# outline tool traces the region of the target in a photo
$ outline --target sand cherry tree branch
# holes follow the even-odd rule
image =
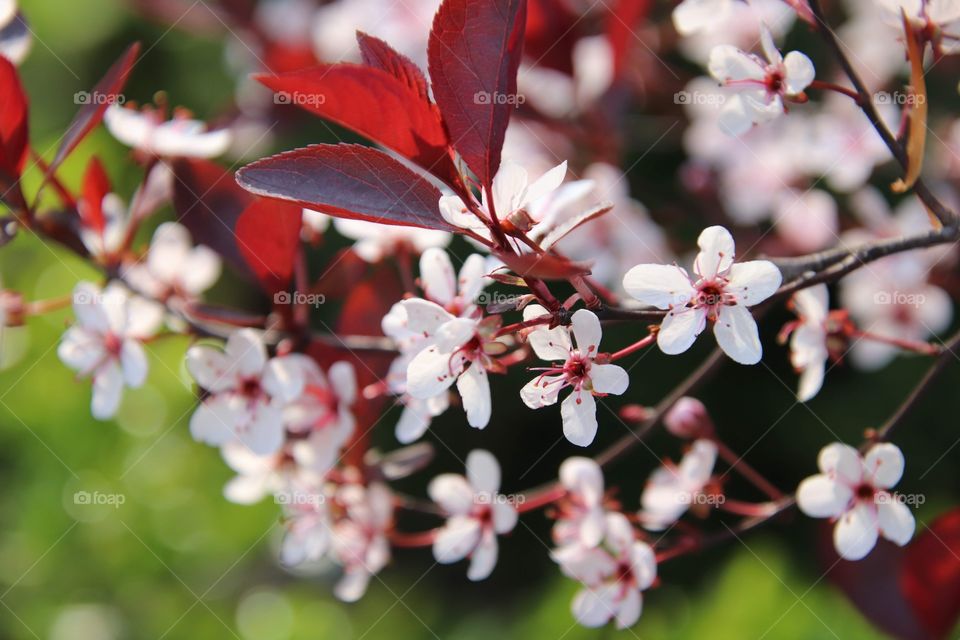
[[[903,422],[911,410],[915,408],[926,395],[933,383],[946,368],[950,364],[955,360],[960,360],[960,331],[957,331],[943,346],[940,354],[924,375],[917,383],[910,393],[884,424],[871,438],[871,442],[887,440],[892,432]]]
[[[816,29],[820,34],[856,90],[858,104],[899,164],[906,170],[909,162],[906,150],[882,120],[871,98],[870,93],[844,51],[836,35],[826,22],[820,0],[809,0],[809,4],[816,22]],[[935,197],[919,176],[912,187],[917,195],[941,223],[945,227],[956,227],[958,223],[958,216]]]

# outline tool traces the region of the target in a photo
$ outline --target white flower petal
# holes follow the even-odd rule
[[[444,308],[433,302],[418,298],[411,298],[398,303],[406,313],[406,328],[415,334],[421,334],[425,336],[432,336],[440,326],[454,319]]]
[[[573,314],[571,320],[572,332],[576,341],[577,347],[581,354],[593,357],[599,352],[599,345],[602,335],[602,330],[599,320],[595,314],[586,309],[579,309]]]
[[[534,182],[528,186],[522,202],[520,203],[520,207],[524,207],[535,202],[555,190],[562,184],[567,172],[567,161],[565,160],[549,170]]]
[[[427,298],[444,306],[450,304],[456,295],[457,280],[453,266],[447,253],[443,249],[435,248],[429,248],[421,256],[419,265],[421,285]]]
[[[499,490],[500,484],[500,466],[496,459],[489,451],[477,449],[470,452],[466,461],[466,468],[468,483],[478,492],[493,494]]]
[[[251,329],[242,329],[230,334],[225,347],[225,352],[230,362],[232,375],[245,377],[260,376],[267,362],[267,356],[266,349],[260,334]]]
[[[521,389],[520,394],[522,399],[526,405],[532,409],[537,409],[546,406],[552,405],[557,402],[559,393],[564,387],[565,378],[563,375],[549,376],[543,375],[531,380]]]
[[[858,451],[851,446],[841,443],[832,443],[822,449],[818,455],[818,467],[823,473],[840,480],[849,486],[854,487],[861,482],[863,474],[863,465]]]
[[[585,447],[592,443],[595,438],[598,427],[596,415],[596,404],[592,394],[585,392],[573,392],[561,403],[561,415],[563,422],[563,432],[568,441],[578,446]]]
[[[763,82],[765,75],[765,70],[756,57],[746,53],[731,45],[717,45],[711,50],[707,66],[710,74],[718,81],[722,83],[749,81]]]
[[[436,396],[446,391],[451,386],[462,371],[464,358],[459,354],[453,355],[441,352],[435,347],[430,347],[417,354],[410,362],[407,369],[407,392],[415,398],[426,399]]]
[[[482,530],[481,524],[474,518],[467,516],[456,516],[449,519],[445,525],[438,531],[433,544],[433,556],[440,564],[451,564],[464,558],[474,550],[480,541]]]
[[[492,182],[493,205],[499,218],[504,219],[521,206],[522,198],[528,183],[528,174],[525,168],[518,164],[509,160],[504,160]],[[486,193],[484,192],[484,204],[489,208],[490,203],[485,200]]]
[[[865,505],[861,504],[847,512],[838,520],[834,530],[834,544],[839,555],[846,560],[859,560],[866,556],[875,546],[878,536],[878,522],[876,512],[872,505]]]
[[[134,388],[142,386],[146,379],[148,368],[148,364],[146,355],[141,344],[135,340],[128,339],[123,341],[121,349],[120,359],[124,380],[127,386]]]
[[[727,271],[733,263],[735,256],[735,244],[733,238],[727,229],[721,226],[712,226],[703,230],[699,236],[697,243],[700,250],[695,260],[694,271],[702,277],[709,280]]]
[[[816,75],[814,66],[810,59],[802,53],[797,51],[792,51],[786,55],[783,62],[786,73],[785,82],[787,95],[795,95],[800,93],[806,89],[813,81]]]
[[[495,567],[498,557],[498,546],[496,538],[492,531],[487,530],[483,533],[480,541],[471,555],[471,560],[467,574],[468,579],[472,581],[478,581],[486,579],[492,572]]]
[[[474,505],[474,489],[463,475],[446,473],[435,477],[428,486],[428,493],[431,499],[439,505],[448,513],[454,515],[463,515],[469,513]]]
[[[877,505],[880,533],[883,537],[900,546],[906,545],[913,536],[915,529],[915,520],[908,506],[892,498]]]
[[[593,390],[599,393],[616,395],[620,395],[625,392],[629,384],[629,377],[626,371],[620,366],[611,364],[593,364],[590,369],[589,374]]]
[[[515,508],[507,502],[498,499],[492,506],[492,519],[494,531],[498,534],[504,534],[513,530],[518,521],[519,515]]]
[[[776,292],[782,281],[782,274],[773,262],[762,260],[737,263],[730,266],[729,282],[725,290],[736,295],[737,301],[745,306],[752,306],[768,298]]]
[[[867,479],[875,488],[889,489],[896,485],[902,476],[905,462],[901,450],[895,445],[888,443],[877,443],[868,450],[864,457],[864,471]]]
[[[559,478],[563,486],[570,492],[577,496],[587,504],[591,505],[600,503],[604,490],[604,479],[602,471],[597,463],[590,458],[575,456],[566,459],[559,468]]]
[[[460,270],[458,277],[458,294],[464,303],[472,303],[485,286],[491,282],[486,277],[488,270],[484,256],[477,254],[471,254],[464,262]]]
[[[674,355],[682,353],[689,349],[706,326],[706,309],[699,307],[694,308],[681,308],[669,311],[661,323],[657,338],[658,345],[663,352],[669,355]]]
[[[596,587],[586,587],[576,594],[571,606],[572,612],[576,620],[582,625],[589,628],[596,628],[604,625],[616,614],[619,586],[615,583],[603,583]]]
[[[752,315],[747,308],[739,304],[721,307],[714,328],[714,334],[721,349],[732,359],[740,364],[751,365],[758,363],[762,357],[762,348],[756,323]]]
[[[123,374],[119,365],[114,361],[100,368],[93,378],[93,388],[91,410],[93,417],[99,420],[106,420],[112,418],[115,414],[122,398],[124,383]]]
[[[186,368],[200,387],[214,393],[232,388],[236,383],[237,373],[232,368],[232,364],[223,352],[206,346],[193,346],[186,352]]]
[[[626,629],[632,626],[638,621],[642,611],[642,597],[639,591],[629,587],[623,594],[615,615],[616,627],[621,630]]]
[[[489,382],[487,372],[478,362],[474,362],[457,378],[457,389],[460,394],[467,417],[468,424],[472,427],[481,429],[486,427],[491,417],[492,405]]]
[[[797,490],[796,498],[799,509],[808,516],[816,518],[835,518],[842,514],[847,508],[853,496],[852,490],[846,485],[836,481],[823,474],[818,474],[809,477],[802,481]]]
[[[672,265],[643,264],[635,266],[628,271],[623,279],[623,287],[629,295],[644,304],[665,310],[675,306],[684,306],[691,298],[695,292],[685,271],[679,267]]]

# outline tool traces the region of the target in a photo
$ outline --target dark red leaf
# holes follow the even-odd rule
[[[645,19],[653,5],[652,0],[616,0],[608,10],[608,14],[606,18],[606,32],[613,51],[614,65],[614,73],[618,77],[629,60],[629,53],[639,41],[635,28]]]
[[[392,49],[387,43],[380,39],[358,31],[357,38],[362,58],[365,65],[383,70],[399,80],[423,98],[429,101],[429,95],[427,82],[423,73],[416,64],[406,57]]]
[[[822,568],[830,581],[837,585],[867,620],[887,634],[900,640],[928,640],[929,636],[919,625],[899,587],[897,577],[904,560],[904,549],[883,539],[879,540],[876,546],[864,559],[857,561],[842,560],[837,556],[832,539],[834,524],[826,522],[819,526],[818,545]]]
[[[107,72],[87,95],[89,99],[79,110],[65,133],[59,148],[48,169],[47,175],[52,175],[66,158],[76,147],[101,121],[104,113],[111,103],[119,102],[118,97],[127,81],[140,50],[140,43],[134,43],[125,52],[110,68]]]
[[[445,0],[435,17],[428,45],[429,70],[434,94],[454,146],[483,185],[489,185],[499,166],[505,133],[515,101],[518,65],[520,61],[525,23],[525,0]]]
[[[237,172],[237,180],[242,187],[257,195],[285,200],[338,217],[367,220],[379,223],[457,231],[440,216],[438,205],[441,192],[426,180],[381,151],[360,145],[340,144],[336,145],[316,145],[283,153],[251,163]]]
[[[99,158],[93,156],[88,164],[84,174],[82,186],[82,204],[79,208],[82,224],[86,227],[102,234],[105,225],[105,220],[102,207],[103,198],[111,191],[110,181]]]
[[[173,205],[179,220],[191,232],[194,242],[209,246],[228,261],[233,267],[246,274],[250,272],[235,240],[235,228],[240,215],[256,198],[237,185],[230,172],[209,160],[195,159],[179,159],[173,163],[174,179]]]
[[[935,638],[946,638],[956,626],[960,612],[960,509],[955,509],[937,518],[925,531],[916,536],[906,550],[900,573],[900,584],[906,599],[924,628]]]
[[[19,176],[27,156],[28,126],[28,100],[21,83],[16,67],[4,57],[0,56],[0,168]]]
[[[0,55],[0,200],[15,209],[24,207],[25,203],[19,184],[19,178],[28,155],[28,100],[21,83],[15,66]]]
[[[272,294],[283,289],[288,285],[293,274],[298,251],[301,222],[301,207],[269,199],[258,199],[246,208],[237,221],[235,230],[238,246],[248,265],[268,292]]]
[[[436,107],[414,89],[387,71],[377,68],[351,64],[338,64],[297,71],[279,75],[257,75],[259,81],[278,93],[277,101],[296,105],[353,131],[398,153],[445,180],[451,181],[456,172],[450,157],[448,139]]]
[[[563,280],[575,276],[586,275],[590,273],[590,265],[586,263],[574,262],[562,257],[546,254],[542,255],[530,254],[515,254],[503,252],[497,252],[497,257],[510,269],[519,276],[548,280]]]

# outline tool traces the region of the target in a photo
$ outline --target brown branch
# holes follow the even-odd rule
[[[909,161],[907,152],[882,120],[874,104],[870,93],[845,53],[836,35],[825,20],[820,0],[809,0],[809,4],[816,22],[816,29],[823,38],[856,90],[857,96],[856,101],[894,157],[904,170],[908,169]],[[935,197],[919,176],[913,187],[916,194],[941,223],[945,227],[954,227],[958,225],[958,216]]]

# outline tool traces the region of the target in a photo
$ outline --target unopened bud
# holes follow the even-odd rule
[[[664,423],[668,431],[679,438],[690,439],[698,438],[713,433],[713,423],[705,406],[697,399],[690,397],[682,397],[669,409],[664,418]]]
[[[644,422],[650,416],[650,411],[644,406],[636,404],[630,404],[622,407],[619,411],[619,415],[625,422],[637,424]]]

